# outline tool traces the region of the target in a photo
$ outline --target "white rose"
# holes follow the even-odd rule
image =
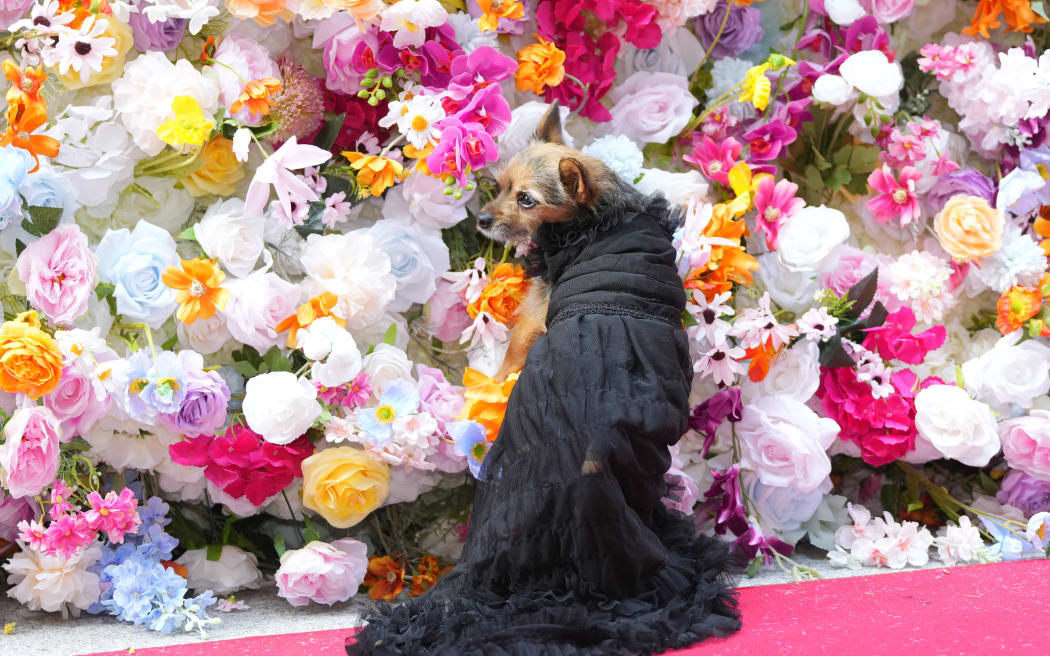
[[[857,0],[825,0],[824,6],[828,16],[834,22],[839,25],[847,26],[856,21],[864,17],[866,14],[865,10]]]
[[[432,176],[415,173],[407,176],[403,183],[394,187],[386,194],[381,212],[385,218],[406,221],[413,221],[425,227],[439,230],[452,227],[467,218],[466,205],[474,195],[474,191],[464,190],[460,199],[444,193],[446,186],[443,181]]]
[[[844,79],[840,75],[826,74],[819,77],[813,85],[813,96],[816,100],[837,106],[842,105],[852,100],[855,94],[854,88]]]
[[[992,348],[981,355],[964,363],[962,369],[965,385],[977,398],[1004,411],[1011,403],[1026,408],[1030,407],[1034,399],[1047,394],[1050,389],[1050,348],[1034,339],[1018,344],[1021,334],[1020,330],[998,340]]]
[[[221,349],[232,337],[227,327],[226,317],[222,313],[218,312],[206,319],[199,318],[190,325],[179,321],[176,328],[180,343],[187,345],[193,350],[203,355],[213,354]]]
[[[637,72],[610,93],[611,100],[615,103],[611,111],[611,121],[609,125],[613,133],[626,135],[640,144],[655,143],[664,143],[684,129],[691,119],[693,109],[699,102],[689,90],[689,83],[687,77],[666,73]]]
[[[821,205],[822,206],[807,206],[784,222],[780,229],[778,254],[781,264],[794,271],[816,271],[825,258],[838,246],[848,239],[850,232],[849,225],[843,213],[838,210]]]
[[[820,370],[818,349],[815,343],[807,340],[785,349],[775,358],[767,375],[760,383],[746,381],[742,386],[744,401],[749,403],[758,398],[783,396],[792,398],[804,404],[816,393],[820,383]]]
[[[194,227],[194,235],[208,256],[216,258],[229,273],[238,277],[244,277],[251,273],[264,247],[264,231],[265,221],[262,216],[251,217],[243,215],[244,203],[239,197],[223,201],[218,201],[209,207],[201,219]]]
[[[903,77],[899,63],[890,63],[885,53],[879,50],[869,50],[856,53],[847,58],[840,67],[840,74],[845,81],[864,94],[878,98],[895,94],[903,87]]]
[[[450,264],[449,250],[442,239],[440,231],[417,225],[411,225],[385,218],[364,231],[376,240],[389,257],[392,273],[396,279],[396,296],[387,309],[399,313],[407,310],[414,304],[427,302],[436,290],[438,277],[449,270]]]
[[[282,496],[279,492],[264,500],[262,504],[257,506],[245,496],[235,498],[208,480],[206,487],[210,501],[214,504],[220,504],[229,513],[239,518],[253,517],[263,512],[264,507],[274,502]]]
[[[375,346],[374,350],[363,358],[363,369],[368,375],[374,390],[380,393],[387,383],[397,379],[412,381],[411,371],[413,365],[403,350],[388,344],[382,343]]]
[[[801,313],[813,306],[813,297],[818,287],[817,275],[809,271],[792,271],[781,264],[776,253],[767,253],[758,257],[760,268],[755,274],[761,284],[765,287],[773,301],[780,307],[797,313]]]
[[[323,409],[316,399],[316,390],[313,384],[304,378],[298,378],[291,372],[270,372],[253,377],[247,381],[243,409],[244,415],[249,427],[269,442],[280,445],[288,444],[304,434],[312,425]]]
[[[312,285],[307,285],[310,297],[328,290],[340,299],[333,312],[346,321],[346,327],[351,330],[361,329],[379,320],[394,300],[397,288],[397,279],[392,272],[391,259],[376,239],[361,229],[347,234],[309,235],[300,257],[302,265]]]
[[[915,399],[915,424],[919,434],[929,440],[936,449],[946,457],[951,458],[970,466],[983,467],[999,452],[1001,445],[995,417],[990,408],[983,403],[973,400],[965,390],[951,385],[933,385],[919,391]]]
[[[259,270],[244,278],[227,281],[226,288],[232,293],[223,314],[226,318],[226,327],[235,339],[254,348],[262,354],[274,346],[285,346],[286,334],[278,334],[275,328],[281,321],[295,313],[300,301],[300,287],[268,271]]]
[[[622,79],[626,79],[638,72],[660,72],[683,76],[690,76],[703,60],[704,50],[694,34],[688,28],[682,27],[670,34],[666,34],[657,47],[652,49],[624,48],[620,50],[621,69],[619,73]]]
[[[166,498],[174,498],[182,501],[195,502],[203,498],[206,482],[203,468],[182,465],[169,460],[159,464],[155,470],[159,486],[166,494]]]
[[[351,334],[339,325],[330,317],[324,317],[313,322],[305,329],[299,332],[299,347],[307,358],[314,361],[311,367],[312,379],[327,387],[336,387],[348,383],[362,370],[362,356]]]
[[[175,561],[186,567],[188,571],[187,586],[198,592],[209,589],[218,595],[226,595],[244,589],[257,589],[263,584],[263,575],[259,572],[256,556],[235,546],[223,545],[219,560],[211,561],[207,559],[207,549],[199,549],[187,551]]]
[[[774,486],[764,483],[759,475],[749,472],[742,477],[742,484],[757,513],[762,518],[762,526],[779,531],[787,538],[786,532],[795,531],[812,518],[819,508],[826,494],[832,490],[832,484],[829,477],[823,478],[813,490],[802,492],[791,486]]]
[[[172,178],[150,177],[137,177],[134,182],[147,191],[148,195],[134,187],[128,187],[120,194],[117,206],[112,213],[112,219],[115,225],[133,227],[141,220],[146,221],[160,227],[173,234],[177,234],[189,218],[195,206],[195,201],[184,189],[175,188],[176,180]]]
[[[809,492],[817,488],[830,474],[831,464],[826,451],[833,443],[839,431],[839,425],[833,420],[820,417],[800,401],[786,396],[764,397],[744,406],[741,421],[737,423],[736,432],[742,448],[741,465],[756,471],[763,484],[774,486],[790,486],[801,492]]]
[[[672,205],[687,206],[694,199],[705,200],[709,190],[709,184],[699,171],[693,170],[683,173],[664,171],[660,169],[642,169],[642,178],[635,184],[635,188],[643,194],[648,195],[661,192]]]

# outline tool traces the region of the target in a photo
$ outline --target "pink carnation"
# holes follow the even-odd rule
[[[3,484],[14,497],[35,496],[54,481],[59,465],[59,444],[61,432],[60,422],[50,410],[41,406],[32,406],[16,410],[4,428],[5,443],[0,447],[0,468],[3,474]]]
[[[917,334],[911,334],[916,322],[915,314],[910,307],[904,307],[889,315],[883,325],[869,329],[862,345],[870,350],[876,350],[884,360],[895,360],[914,365],[922,363],[929,351],[935,350],[944,344],[947,335],[945,327],[939,325]]]
[[[1050,481],[1050,411],[1035,409],[1027,416],[1012,419],[999,423],[999,433],[1005,457],[1010,466],[1020,470],[1034,478],[1045,481]]]
[[[366,544],[347,538],[328,544],[317,541],[311,542],[301,549],[287,551],[281,557],[281,563],[275,577],[279,596],[286,599],[294,606],[306,606],[310,602],[330,605],[350,599],[358,590],[367,572],[368,560]]]
[[[77,225],[67,225],[56,228],[38,240],[28,245],[18,258],[16,266],[19,278],[26,285],[26,296],[30,303],[46,315],[48,319],[58,325],[69,326],[87,310],[89,300],[98,281],[97,268],[95,258],[88,246],[87,238]]]
[[[853,442],[860,446],[862,459],[869,464],[877,466],[892,462],[915,448],[916,429],[914,421],[915,414],[914,399],[918,385],[916,375],[909,370],[896,371],[890,378],[895,392],[884,398],[878,399],[873,396],[871,384],[858,380],[854,367],[823,368],[818,396],[822,401],[825,415],[835,420],[841,428],[839,437]]]

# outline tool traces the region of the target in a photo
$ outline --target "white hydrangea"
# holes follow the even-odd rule
[[[641,173],[644,162],[643,153],[631,139],[622,134],[605,136],[596,140],[583,149],[583,153],[601,160],[612,170],[629,182],[636,180]]]

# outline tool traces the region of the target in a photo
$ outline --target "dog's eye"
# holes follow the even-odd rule
[[[517,198],[518,204],[522,207],[526,209],[530,208],[536,205],[535,199],[527,192],[519,192]]]

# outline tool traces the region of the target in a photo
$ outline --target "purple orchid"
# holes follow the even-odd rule
[[[785,147],[794,142],[797,137],[796,131],[777,118],[741,135],[749,141],[749,160],[767,161],[776,159]]]
[[[714,482],[704,495],[704,500],[694,513],[700,527],[710,519],[714,518],[714,530],[716,534],[723,535],[728,531],[738,536],[747,531],[748,527],[739,478],[739,465],[735,464],[723,472],[712,471]]]
[[[479,123],[491,137],[497,137],[505,131],[511,120],[511,110],[498,85],[491,85],[481,89],[476,93],[453,115],[463,123]]]
[[[466,177],[470,171],[475,171],[498,159],[498,151],[492,138],[480,123],[464,123],[454,117],[449,117],[440,123],[441,131],[437,146],[427,158],[427,165],[431,172],[441,177],[454,176],[462,185],[466,184]]]
[[[512,76],[516,70],[517,64],[515,60],[488,46],[481,46],[468,55],[461,55],[452,60],[451,71],[451,80],[449,86],[449,93],[457,100],[462,100],[479,89],[500,82]]]
[[[705,439],[701,452],[701,457],[706,457],[708,451],[715,439],[716,431],[725,419],[735,423],[741,420],[742,414],[741,392],[739,388],[729,388],[717,392],[702,403],[694,407],[691,412],[688,425],[692,429],[705,434]]]

